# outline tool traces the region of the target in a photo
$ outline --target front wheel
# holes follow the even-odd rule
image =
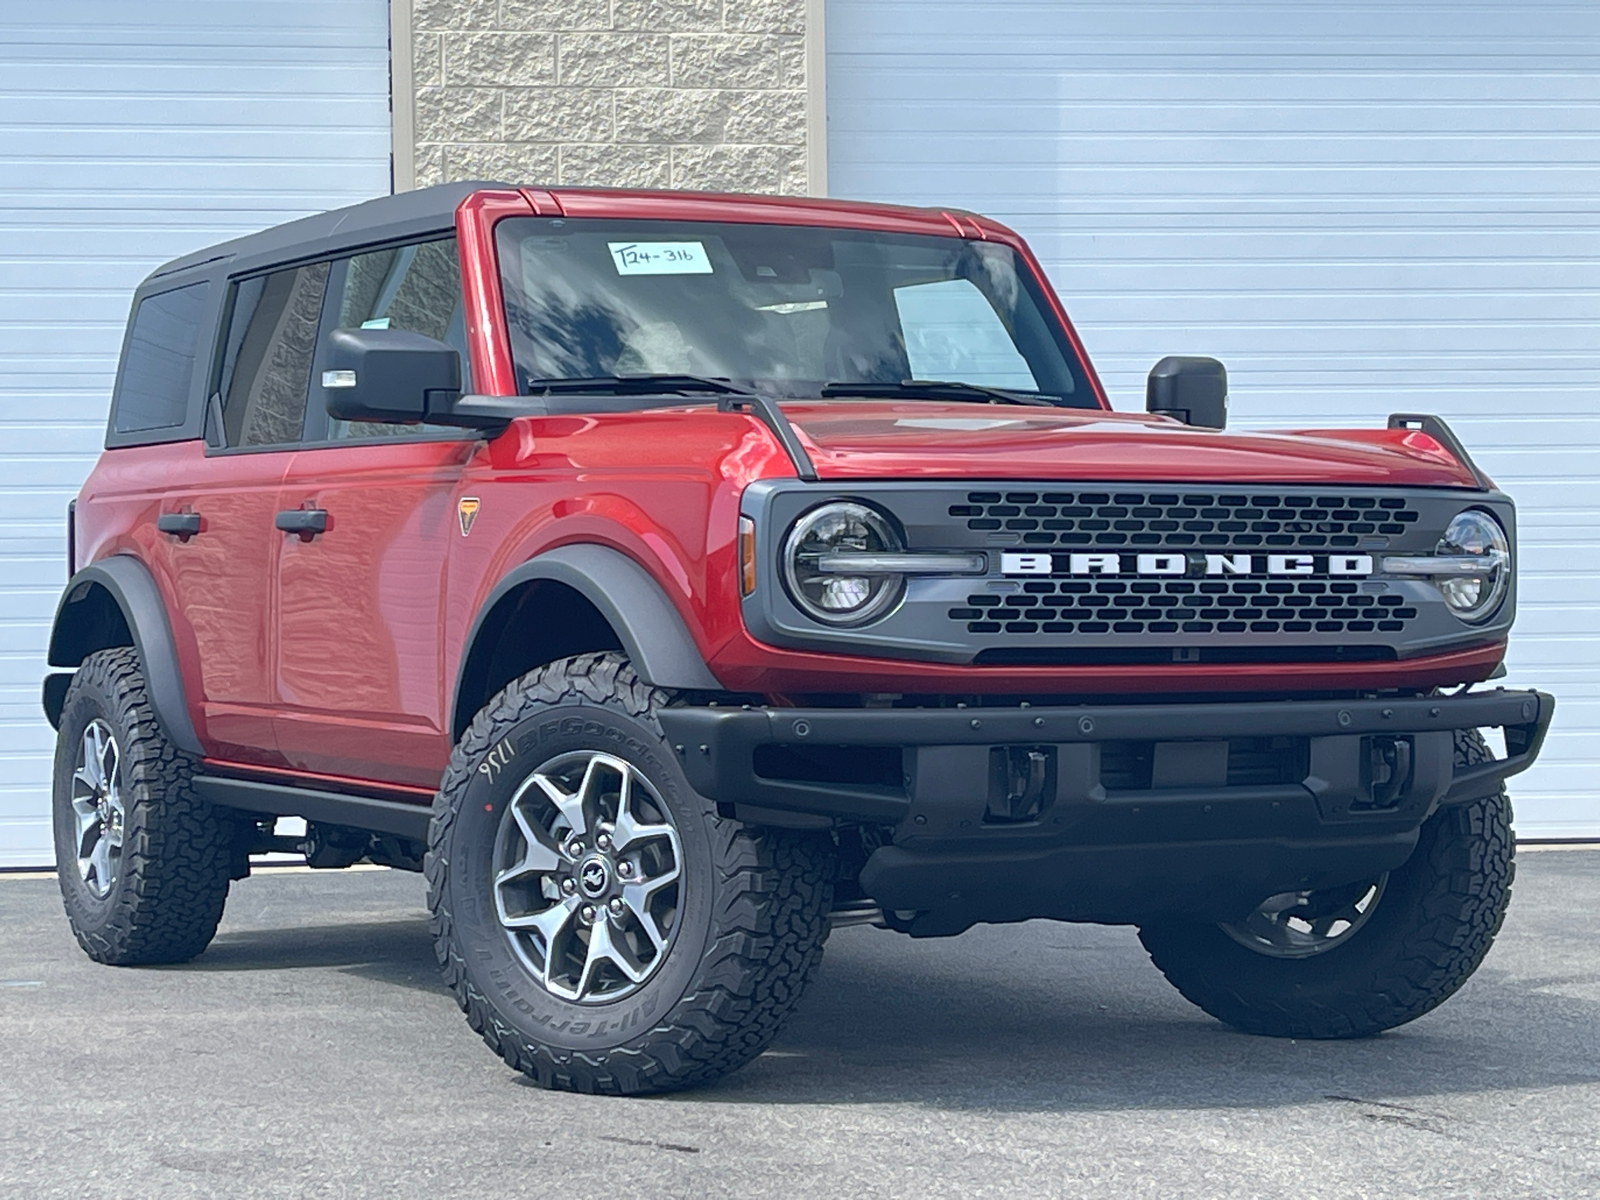
[[[660,1092],[704,1084],[743,1065],[765,1048],[796,1004],[820,957],[831,896],[831,846],[815,838],[753,829],[723,817],[690,787],[655,718],[667,696],[641,681],[625,658],[608,652],[565,659],[516,679],[480,712],[456,749],[436,800],[426,865],[436,947],[445,977],[472,1026],[507,1063],[548,1087],[619,1094]]]
[[[1509,899],[1514,869],[1510,802],[1502,791],[1474,802],[1440,810],[1423,827],[1412,858],[1396,870],[1345,887],[1271,897],[1242,921],[1219,925],[1167,922],[1142,927],[1139,935],[1156,966],[1185,997],[1211,1015],[1250,1034],[1314,1039],[1369,1036],[1418,1018],[1450,997],[1480,965],[1501,925]],[[1457,763],[1465,766],[1489,756],[1481,738],[1474,732],[1458,736]]]

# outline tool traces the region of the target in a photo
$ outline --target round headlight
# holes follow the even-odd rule
[[[1493,516],[1478,510],[1465,510],[1454,518],[1436,547],[1435,554],[1444,557],[1482,559],[1482,572],[1455,574],[1435,580],[1447,605],[1455,615],[1466,621],[1475,621],[1490,615],[1498,606],[1507,590],[1511,569],[1509,545],[1505,532]]]
[[[886,614],[901,598],[905,577],[896,573],[843,573],[823,561],[830,555],[893,553],[903,549],[903,544],[893,525],[883,514],[863,504],[837,500],[820,506],[800,517],[785,538],[782,555],[784,578],[791,597],[802,610],[818,621],[834,625],[858,625]]]

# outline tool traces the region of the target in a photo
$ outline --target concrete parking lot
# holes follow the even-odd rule
[[[1600,850],[1524,851],[1508,925],[1483,969],[1451,1003],[1406,1028],[1366,1042],[1316,1043],[1260,1040],[1233,1033],[1187,1005],[1148,964],[1131,930],[1044,924],[978,929],[952,941],[916,942],[868,927],[838,931],[801,1014],[766,1056],[713,1089],[667,1098],[624,1101],[548,1093],[526,1085],[485,1050],[436,980],[418,876],[385,871],[261,873],[236,887],[219,939],[203,957],[180,969],[110,969],[90,964],[71,941],[52,879],[0,878],[0,1196],[52,1196],[758,1196],[1433,1197],[1600,1196]]]

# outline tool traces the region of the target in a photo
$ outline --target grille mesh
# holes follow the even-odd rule
[[[1239,493],[1172,491],[1027,491],[969,491],[965,503],[949,505],[949,516],[966,520],[967,529],[1012,536],[1022,544],[1043,546],[1155,548],[1214,547],[1309,549],[1354,548],[1373,540],[1401,534],[1420,517],[1402,498],[1367,495],[1317,496],[1274,491]]]
[[[1157,580],[1055,579],[1029,581],[1013,594],[976,593],[968,596],[966,605],[949,609],[948,618],[964,623],[969,633],[1053,634],[1396,633],[1418,613],[1398,595],[1364,593],[1357,582],[1291,581],[1242,578],[1199,580],[1174,578]]]

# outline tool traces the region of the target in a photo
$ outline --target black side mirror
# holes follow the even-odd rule
[[[461,393],[459,353],[441,341],[410,331],[389,329],[337,329],[330,333],[320,381],[329,413],[339,420],[396,423],[420,423],[430,417],[430,410],[445,410]]]
[[[1192,426],[1221,429],[1227,425],[1227,383],[1225,367],[1219,361],[1206,357],[1169,356],[1159,361],[1150,372],[1147,383],[1147,410],[1152,413],[1169,416]]]

